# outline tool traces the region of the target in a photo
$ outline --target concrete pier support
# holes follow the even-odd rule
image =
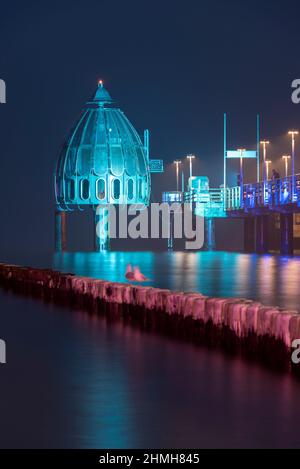
[[[261,254],[269,252],[268,251],[268,216],[266,215],[259,215],[261,216],[256,216],[256,252]]]
[[[168,251],[173,251],[173,246],[174,242],[173,231],[174,215],[172,211],[170,211],[169,223],[168,234]]]
[[[98,208],[95,213],[95,238],[94,242],[95,246],[95,251],[99,252],[104,251],[110,251],[109,226],[109,210],[106,208]]]
[[[170,214],[169,228],[168,237],[168,251],[173,251],[174,244],[173,229],[173,225],[172,214]]]
[[[65,251],[67,246],[66,239],[66,212],[62,211],[56,211],[55,214],[55,250],[58,252]]]
[[[209,251],[215,250],[216,245],[215,240],[215,220],[212,218],[205,218],[205,249]]]
[[[249,217],[244,219],[244,251],[247,253],[251,253],[255,252],[255,218],[253,217]]]
[[[290,214],[281,214],[280,217],[280,250],[281,254],[286,255],[293,255],[293,240],[294,242],[293,235],[293,215],[292,213]]]

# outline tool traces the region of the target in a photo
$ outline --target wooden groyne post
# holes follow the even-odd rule
[[[104,314],[136,324],[145,329],[162,333],[214,347],[219,347],[228,352],[238,354],[278,370],[285,370],[300,376],[299,366],[292,362],[293,341],[300,338],[300,315],[295,311],[287,311],[279,308],[265,306],[258,302],[239,298],[212,298],[196,292],[179,292],[145,286],[101,280],[53,271],[4,264],[0,264],[0,285],[21,294],[40,297],[47,301],[85,309],[92,314]]]

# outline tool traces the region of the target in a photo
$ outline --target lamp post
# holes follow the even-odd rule
[[[187,155],[187,159],[189,159],[189,164],[190,178],[192,178],[192,160],[195,159],[195,155],[189,154],[191,155]]]
[[[266,140],[264,140],[260,142],[262,144],[263,148],[263,177],[264,183],[266,182],[267,178],[267,173],[266,156],[266,148],[269,143],[270,145],[270,142]]]
[[[266,160],[266,179],[268,182],[269,178],[269,165],[270,165],[272,161],[270,160]]]
[[[181,161],[179,160],[174,160],[174,163],[176,167],[176,181],[177,193],[179,190],[179,166],[181,163]]]
[[[240,156],[240,200],[242,206],[243,200],[243,160],[244,152],[247,150],[243,148],[239,148],[237,151],[239,152]]]
[[[291,135],[292,143],[292,201],[294,200],[295,188],[295,135],[298,135],[299,132],[294,130],[293,131],[289,131],[288,134]]]
[[[288,175],[288,161],[290,160],[291,156],[289,155],[283,155],[282,158],[284,160],[285,164],[285,176],[287,179]]]

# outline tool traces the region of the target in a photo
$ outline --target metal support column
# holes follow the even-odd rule
[[[266,215],[258,215],[260,216],[256,216],[256,252],[261,254],[269,252],[268,251],[268,216]]]
[[[281,254],[286,255],[293,255],[293,215],[292,213],[290,214],[281,214],[280,217],[280,250]]]
[[[55,214],[55,249],[57,252],[61,252],[66,250],[66,212],[62,211],[56,211]]]
[[[95,213],[95,251],[99,252],[108,251],[110,250],[109,227],[109,210],[106,208],[98,208]]]
[[[215,240],[215,222],[214,218],[205,218],[205,246],[206,250],[210,251],[215,250],[216,245]]]
[[[246,217],[248,218],[244,218],[244,251],[247,253],[251,253],[255,252],[255,218],[253,217]]]
[[[169,251],[173,251],[173,231],[174,215],[173,211],[170,211],[169,223],[168,238],[168,249]]]

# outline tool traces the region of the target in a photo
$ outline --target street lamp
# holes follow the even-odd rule
[[[285,176],[287,179],[288,175],[288,161],[290,160],[291,156],[289,155],[283,155],[282,158],[284,160],[285,164]]]
[[[266,179],[268,182],[269,178],[269,165],[270,165],[272,161],[270,160],[266,160]]]
[[[265,183],[267,179],[267,173],[266,156],[266,146],[271,142],[264,140],[260,142],[262,144],[263,148],[263,179]]]
[[[181,161],[179,160],[174,160],[174,163],[176,167],[176,179],[177,193],[179,190],[179,166],[181,163]]]
[[[246,150],[247,149],[241,148],[237,149],[240,155],[240,200],[242,203],[243,199],[243,157]]]
[[[192,160],[195,159],[195,155],[189,154],[191,155],[187,155],[187,159],[189,159],[189,164],[190,176],[190,180],[192,177]]]
[[[292,201],[294,200],[295,188],[295,135],[298,135],[299,132],[294,130],[293,131],[289,131],[288,134],[291,135],[292,141]]]

